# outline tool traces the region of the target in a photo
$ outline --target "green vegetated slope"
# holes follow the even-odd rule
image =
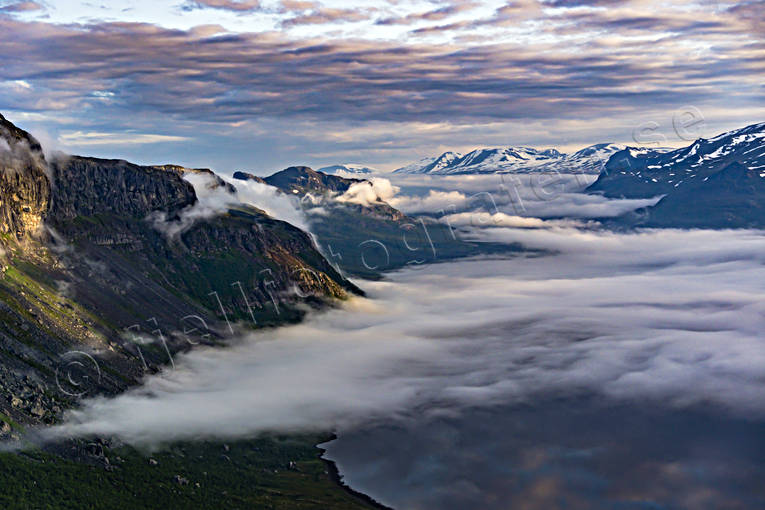
[[[135,510],[142,509],[333,509],[344,510],[374,508],[373,504],[342,489],[333,478],[332,468],[318,458],[319,451],[314,445],[327,438],[316,436],[296,436],[292,435],[226,443],[214,442],[179,443],[158,452],[146,453],[125,446],[112,448],[98,443],[65,445],[76,452],[75,457],[36,450],[21,454],[0,454],[0,506],[7,509]]]

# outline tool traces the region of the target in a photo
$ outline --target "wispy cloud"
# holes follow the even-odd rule
[[[203,9],[207,8],[212,9],[217,9],[236,12],[238,13],[251,12],[258,10],[261,6],[261,2],[258,0],[189,0],[182,5],[182,9],[187,10]]]
[[[83,147],[87,146],[106,145],[112,146],[123,145],[136,145],[173,142],[180,142],[190,140],[185,137],[170,135],[149,134],[141,133],[124,133],[86,132],[78,131],[64,133],[60,135],[59,141],[65,146]]]
[[[45,8],[43,4],[30,0],[4,2],[0,7],[0,13],[20,13],[44,10]]]

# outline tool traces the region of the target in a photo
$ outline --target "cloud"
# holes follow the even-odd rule
[[[198,222],[214,218],[227,212],[230,207],[237,204],[236,198],[227,187],[221,186],[219,181],[213,175],[204,173],[186,173],[183,178],[192,184],[197,198],[196,202],[180,211],[176,217],[170,217],[166,212],[156,211],[146,219],[152,223],[153,227],[167,236],[170,240],[174,240]]]
[[[395,196],[388,200],[391,205],[407,213],[435,212],[448,210],[450,207],[463,206],[468,200],[467,195],[460,191],[447,191],[429,190],[427,195],[423,197],[402,195]]]
[[[188,141],[189,138],[180,136],[139,133],[127,133],[121,134],[117,133],[89,132],[78,131],[74,132],[68,132],[60,134],[59,141],[64,145],[76,147],[82,147],[98,145],[118,146],[119,145],[141,145],[146,144]]]
[[[511,228],[551,228],[564,226],[565,227],[582,227],[584,223],[573,220],[543,220],[539,218],[510,215],[501,212],[493,213],[484,213],[467,212],[443,216],[441,221],[452,226],[502,227]]]
[[[363,9],[333,8],[323,7],[315,3],[310,10],[296,14],[292,13],[290,17],[281,22],[283,27],[291,27],[303,25],[315,25],[333,23],[339,23],[359,21],[368,19],[368,10]]]
[[[542,6],[538,0],[515,0],[507,3],[497,9],[491,18],[480,20],[475,23],[476,26],[484,25],[505,26],[510,26],[534,17],[542,15]]]
[[[335,198],[340,202],[357,204],[367,206],[382,201],[386,202],[395,196],[399,189],[398,187],[392,185],[388,179],[376,177],[373,177],[368,180],[352,184],[346,192]]]
[[[43,10],[46,8],[38,2],[26,0],[28,1],[21,1],[6,3],[0,7],[0,13],[22,13]]]
[[[672,111],[694,104],[718,131],[750,123],[764,114],[759,59],[763,46],[754,3],[720,4],[633,1],[606,8],[599,1],[577,6],[545,2],[537,13],[533,2],[510,3],[500,11],[482,3],[469,11],[469,2],[423,3],[416,7],[384,2],[365,9],[333,8],[314,2],[269,3],[258,20],[259,31],[250,33],[242,16],[208,12],[223,27],[206,25],[185,30],[124,21],[81,24],[26,22],[11,16],[0,16],[3,80],[0,110],[43,117],[37,123],[52,131],[108,133],[155,133],[160,124],[164,135],[195,138],[195,148],[118,147],[120,157],[173,159],[194,156],[233,169],[249,162],[270,171],[320,154],[321,164],[337,162],[332,152],[386,168],[414,160],[443,145],[529,144],[580,145],[609,140],[629,143],[635,127],[645,120],[661,124],[662,133],[672,138]],[[430,18],[454,11],[450,17],[407,24],[377,25],[379,19],[434,11]],[[256,3],[237,3],[234,8],[254,8]],[[94,146],[106,156],[107,145]],[[247,151],[255,145],[258,158]]]
[[[252,206],[264,212],[273,218],[285,221],[306,231],[310,231],[306,213],[295,198],[284,194],[274,187],[254,181],[243,181],[230,178],[222,178],[214,174],[189,172],[184,175],[184,179],[193,185],[197,199],[196,203],[180,211],[177,218],[168,217],[166,213],[156,212],[148,218],[155,228],[172,240],[192,227],[195,223],[217,217],[240,205]],[[321,214],[319,207],[316,211],[310,210],[313,214]]]
[[[494,228],[535,247],[556,250],[553,255],[439,264],[392,274],[387,281],[363,283],[371,299],[354,298],[341,309],[313,315],[303,324],[247,335],[224,349],[198,349],[175,360],[177,369],[148,379],[146,385],[112,399],[98,398],[86,401],[64,423],[45,432],[52,437],[88,434],[117,435],[139,445],[184,438],[248,436],[270,430],[352,429],[371,421],[415,420],[422,409],[460,414],[470,409],[553,398],[585,396],[604,402],[637,402],[681,409],[712,408],[738,416],[765,416],[761,375],[765,369],[762,332],[765,310],[761,283],[765,274],[765,238],[761,232],[661,231],[627,234],[572,228],[516,229]]]
[[[237,189],[236,197],[239,202],[257,207],[273,217],[287,222],[306,231],[310,231],[310,223],[296,198],[280,192],[277,188],[254,181],[227,180]],[[319,214],[319,208],[307,209],[315,214]]]
[[[190,10],[203,9],[216,9],[236,12],[237,13],[244,13],[258,11],[261,7],[261,2],[258,0],[190,0],[182,5],[182,9],[190,11]]]
[[[617,217],[629,212],[656,204],[661,197],[642,199],[610,199],[600,195],[581,193],[597,177],[593,175],[582,174],[541,173],[532,172],[527,174],[487,175],[464,175],[440,177],[395,174],[390,176],[404,193],[410,188],[416,191],[425,185],[429,188],[426,194],[397,194],[388,200],[391,204],[405,212],[416,213],[430,213],[440,217],[458,213],[472,214],[477,222],[485,222],[485,214],[542,218],[604,219]]]
[[[483,41],[479,44],[411,43],[357,39],[296,39],[270,32],[226,34],[206,37],[198,32],[166,29],[147,24],[104,23],[82,27],[62,26],[3,19],[0,25],[7,37],[0,44],[0,54],[9,56],[4,73],[14,79],[34,79],[46,88],[46,96],[72,108],[96,105],[101,99],[91,96],[92,90],[118,89],[112,103],[98,108],[130,107],[198,121],[237,122],[260,116],[330,118],[334,116],[357,120],[414,121],[576,117],[608,114],[631,108],[706,104],[722,90],[737,95],[737,101],[759,99],[758,76],[749,59],[756,57],[756,48],[730,38],[725,53],[685,52],[680,60],[675,39],[606,46],[601,39],[533,44]],[[684,34],[686,43],[703,47],[726,36],[697,27]],[[329,19],[349,13],[311,10],[306,15]],[[23,107],[36,110],[34,97],[27,97]],[[709,86],[709,72],[715,75],[715,88]],[[745,27],[730,27],[731,34]],[[723,64],[726,73],[714,71]]]
[[[454,15],[473,10],[478,4],[477,2],[467,1],[452,1],[444,4],[436,8],[426,11],[411,13],[404,16],[395,16],[382,18],[375,21],[379,25],[395,25],[399,24],[406,25],[424,21],[441,21]]]

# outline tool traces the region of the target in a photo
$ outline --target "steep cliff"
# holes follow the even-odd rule
[[[54,187],[51,211],[51,219],[58,223],[80,216],[91,216],[97,214],[109,214],[142,218],[154,211],[172,212],[194,204],[196,197],[192,185],[182,179],[183,172],[179,168],[149,167],[138,166],[122,160],[108,160],[73,156],[60,158],[50,164]]]
[[[29,233],[34,233],[39,229],[49,205],[50,187],[45,171],[45,162],[40,144],[29,134],[15,126],[0,115],[0,233],[9,236],[15,236],[20,239]]]

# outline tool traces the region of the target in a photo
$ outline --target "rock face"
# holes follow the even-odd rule
[[[37,231],[41,225],[49,206],[50,186],[46,173],[46,165],[40,144],[31,135],[15,126],[0,115],[0,233],[22,238]]]
[[[91,216],[95,214],[110,214],[143,218],[155,211],[174,212],[191,205],[197,200],[191,184],[183,180],[180,168],[143,167],[120,160],[108,160],[73,156],[52,162],[51,167],[55,188],[51,210],[52,216],[57,222],[72,219],[78,216]]]
[[[254,175],[250,173],[239,171],[235,171],[232,178],[239,180],[260,182],[258,183],[266,184],[266,182],[263,178]]]

